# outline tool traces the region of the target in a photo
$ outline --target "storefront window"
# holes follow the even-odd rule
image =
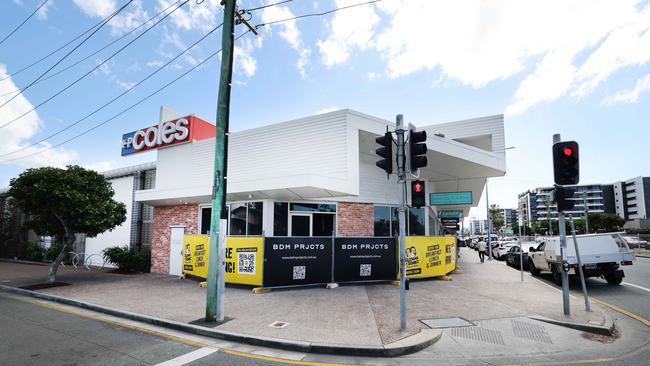
[[[336,213],[336,204],[322,204],[300,203],[290,203],[290,211],[311,212],[321,212]]]
[[[241,204],[231,204],[230,221],[230,235],[246,235],[246,204],[241,203]]]
[[[274,229],[273,236],[288,236],[288,202],[274,202]]]
[[[391,236],[391,213],[390,207],[386,206],[374,206],[374,236]]]
[[[212,210],[210,206],[201,207],[200,214],[200,234],[206,235],[210,235],[211,218],[211,214]],[[229,218],[229,206],[226,206],[226,214]],[[226,235],[229,235],[228,228],[226,226]]]
[[[263,228],[262,224],[263,216],[263,202],[251,202],[247,204],[248,211],[247,222],[247,235],[262,235]]]

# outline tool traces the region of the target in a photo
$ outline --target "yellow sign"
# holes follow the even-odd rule
[[[263,242],[263,237],[226,237],[225,260],[225,282],[228,283],[262,286]],[[207,264],[209,252],[209,235],[184,235],[183,262],[183,273],[203,278],[207,278]]]
[[[205,235],[184,235],[183,246],[183,273],[203,278],[207,278],[208,244],[209,240],[209,236]]]
[[[442,276],[454,270],[456,263],[456,241],[454,237],[450,236],[445,237],[435,236],[410,236],[406,238],[406,272],[407,278],[420,278]]]
[[[228,283],[262,286],[263,273],[262,268],[264,258],[263,254],[264,242],[264,237],[227,237],[226,242],[225,267],[225,281]]]

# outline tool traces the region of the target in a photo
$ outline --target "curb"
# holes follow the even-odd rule
[[[614,323],[613,318],[606,312],[602,312],[605,319],[604,323],[601,325],[597,325],[585,323],[578,323],[566,321],[562,321],[548,318],[541,316],[529,316],[529,318],[535,320],[544,322],[569,328],[592,333],[596,334],[609,336],[613,335],[614,331]]]
[[[198,335],[259,346],[309,353],[358,356],[393,357],[410,354],[424,349],[439,340],[442,334],[441,330],[427,329],[421,329],[419,333],[407,337],[387,345],[377,346],[321,343],[291,340],[260,336],[254,336],[233,332],[208,328],[122,310],[66,298],[8,286],[0,285],[0,291],[51,301],[99,312],[110,315]]]
[[[50,264],[51,263],[33,261],[17,259],[5,258],[0,258],[0,262],[15,263],[21,264],[34,265],[49,266]]]

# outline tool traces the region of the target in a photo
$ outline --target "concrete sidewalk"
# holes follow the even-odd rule
[[[452,281],[428,280],[413,281],[407,294],[408,314],[408,328],[406,332],[399,332],[399,288],[390,284],[346,285],[330,290],[320,287],[285,289],[276,289],[266,294],[252,294],[249,287],[227,286],[225,296],[225,313],[231,320],[215,329],[262,337],[268,337],[298,341],[367,346],[386,345],[429,328],[419,320],[459,317],[472,321],[480,321],[538,315],[563,321],[561,292],[556,288],[527,275],[522,284],[518,272],[498,262],[478,263],[478,256],[471,249],[463,248],[458,271],[451,274]],[[195,281],[178,279],[174,277],[154,274],[123,275],[65,267],[61,269],[58,281],[70,283],[74,285],[47,289],[40,292],[184,323],[202,319],[205,311],[205,288],[200,288]],[[42,266],[0,262],[0,284],[17,287],[42,282],[46,277],[47,267]],[[572,316],[569,321],[585,324],[602,324],[606,321],[603,309],[594,304],[594,312],[586,313],[581,299],[571,296]],[[288,326],[278,329],[267,326],[275,321],[288,322]]]

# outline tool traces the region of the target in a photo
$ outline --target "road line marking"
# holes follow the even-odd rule
[[[107,319],[100,317],[57,306],[28,299],[23,299],[15,297],[17,300],[33,304],[45,308],[65,313],[95,320],[119,326],[121,327],[139,331],[160,337],[194,346],[203,348],[208,346],[208,344],[201,342],[175,336],[150,329],[140,327],[133,325]]]
[[[182,355],[170,360],[160,363],[154,366],[181,366],[194,361],[200,359],[218,351],[218,349],[210,347],[204,347]]]
[[[627,282],[623,282],[623,285],[630,286],[640,289],[645,291],[650,292],[650,289],[634,284]]]
[[[644,324],[649,327],[650,327],[650,320],[643,318],[642,316],[635,313],[630,312],[621,308],[610,304],[604,301],[594,297],[588,297],[595,302],[599,303],[599,304],[609,308],[613,310],[623,314],[640,322]]]
[[[266,356],[247,353],[226,349],[222,349],[221,352],[229,354],[235,356],[258,359],[266,361],[282,363],[296,365],[319,366],[348,366],[345,364],[329,363],[325,363],[313,361],[309,361],[291,360]]]

